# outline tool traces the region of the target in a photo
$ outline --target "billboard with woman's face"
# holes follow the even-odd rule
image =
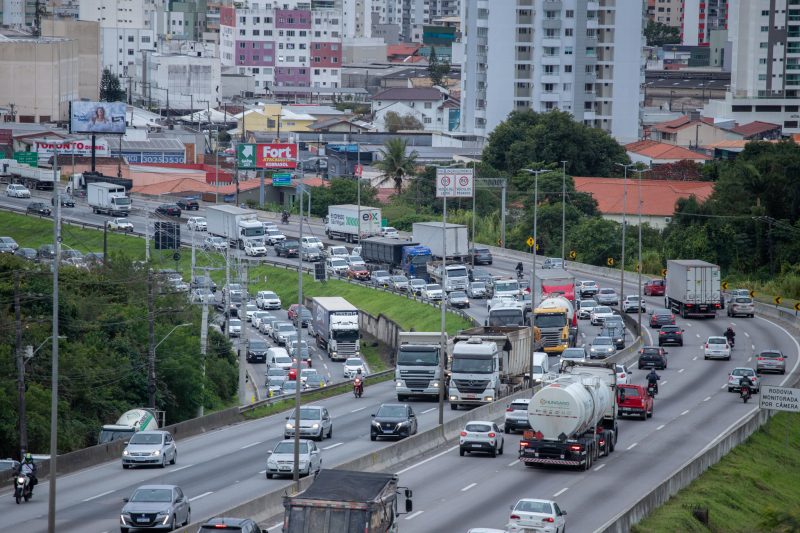
[[[72,101],[70,112],[70,133],[101,133],[124,134],[126,130],[126,104],[122,102],[106,102]]]

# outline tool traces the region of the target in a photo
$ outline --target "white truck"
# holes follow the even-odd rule
[[[264,246],[264,227],[262,222],[258,219],[256,211],[227,205],[208,206],[206,213],[207,229],[208,233],[226,239],[229,245],[244,249],[245,241],[250,240]]]
[[[13,159],[0,159],[0,174],[8,183],[20,183],[24,185],[29,189],[52,190],[54,183],[54,174],[53,169],[34,167],[17,161]],[[60,171],[56,171],[55,175],[60,181]]]
[[[397,397],[399,402],[404,402],[409,398],[423,398],[438,397],[440,388],[441,370],[441,332],[399,332],[398,337],[398,345],[396,359],[396,369],[395,376]]]
[[[722,305],[721,294],[720,271],[719,266],[700,260],[668,260],[667,267],[665,298],[665,306],[685,318],[691,315],[715,318],[717,310],[721,309]]]
[[[434,257],[442,259],[445,252],[449,258],[465,260],[469,254],[469,245],[468,230],[465,225],[455,224],[446,224],[443,231],[442,222],[422,222],[412,224],[412,240],[431,249],[432,255]],[[446,241],[446,250],[444,245]]]
[[[359,310],[342,297],[314,297],[311,301],[311,308],[312,320],[309,333],[316,338],[317,345],[326,351],[332,361],[343,361],[351,357],[359,357],[360,350]]]
[[[87,201],[94,214],[105,214],[116,217],[127,216],[131,208],[131,200],[126,193],[125,187],[109,183],[101,182],[96,183],[89,183],[87,186]]]
[[[159,428],[157,414],[152,410],[145,408],[138,408],[127,411],[120,416],[115,424],[108,424],[103,426],[99,434],[98,444],[103,444],[122,439],[127,440],[136,432],[150,430],[155,430]]]
[[[451,409],[457,410],[460,405],[472,406],[490,403],[518,389],[525,384],[530,375],[532,355],[535,350],[531,327],[477,327],[462,331],[454,337],[451,361],[451,373],[448,394]]]
[[[615,364],[611,362],[597,362],[565,361],[562,366],[562,375],[535,393],[528,407],[528,419],[531,429],[526,430],[520,443],[519,460],[528,465],[543,464],[565,466],[588,470],[596,459],[614,451],[618,435]]]
[[[466,290],[469,284],[469,279],[467,269],[464,264],[450,264],[446,265],[446,283],[445,280],[445,272],[440,261],[428,263],[426,267],[428,276],[432,283],[436,283],[441,284],[444,290],[449,293],[454,290]]]
[[[382,221],[380,208],[347,204],[329,206],[325,226],[325,233],[329,239],[342,239],[350,243],[371,237],[380,235]],[[359,228],[362,233],[359,237]],[[359,214],[361,222],[359,227]]]
[[[495,326],[499,327],[510,326],[519,326],[528,325],[526,320],[524,303],[513,298],[507,297],[500,298],[496,297],[490,301],[488,308],[488,316],[485,323],[486,326]]]

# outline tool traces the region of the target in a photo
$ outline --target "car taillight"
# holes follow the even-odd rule
[[[783,362],[784,360],[784,358],[780,357],[782,358],[777,358],[777,361]]]
[[[618,376],[623,379],[626,377],[626,374],[622,373]]]
[[[512,514],[510,517],[511,520],[520,520],[520,516],[518,515]]]
[[[663,331],[659,331],[659,335],[663,335],[666,333]]]
[[[671,320],[675,321],[673,320],[675,320],[675,315],[673,315],[675,314],[671,315]]]
[[[706,343],[705,346],[706,349],[708,349],[708,343]]]
[[[463,437],[467,436],[467,432],[463,431],[461,431],[460,434],[461,437]]]
[[[580,451],[582,450],[582,446],[579,444],[574,444],[569,446],[569,450],[572,451]]]
[[[553,523],[554,522],[554,518],[550,517],[545,517],[547,518],[543,518],[542,521],[543,522]]]
[[[509,407],[506,410],[506,412],[513,412],[513,409]]]
[[[495,438],[496,436],[497,435],[493,432],[491,432],[487,435],[491,438]]]
[[[521,449],[529,446],[529,443],[525,441],[521,441],[519,445]]]
[[[765,358],[759,357],[756,358],[758,362],[759,361],[766,359]]]

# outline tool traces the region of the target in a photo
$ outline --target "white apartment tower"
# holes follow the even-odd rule
[[[607,131],[622,143],[639,139],[641,91],[644,75],[642,58],[644,7],[642,2],[607,0],[462,0],[462,41],[464,62],[462,66],[462,128],[468,133],[487,135],[514,110],[530,110],[541,112],[557,109],[571,113],[577,121]]]
[[[445,17],[456,17],[460,16],[462,0],[373,0],[372,10],[375,15],[374,20],[376,24],[397,26],[402,41],[422,41],[422,26],[431,24],[437,19]],[[494,3],[503,3],[507,0],[501,0]]]
[[[358,38],[368,38],[372,37],[372,13],[378,0],[342,0],[342,31],[343,37],[347,39]]]

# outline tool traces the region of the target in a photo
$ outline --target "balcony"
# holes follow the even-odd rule
[[[547,18],[542,20],[542,28],[546,30],[547,29],[560,29],[562,25],[562,22],[560,18]]]
[[[561,79],[559,74],[541,74],[539,81],[544,84],[549,84],[560,85]]]
[[[531,61],[533,56],[532,51],[529,49],[524,51],[518,50],[516,52],[515,57],[516,61]]]
[[[539,100],[542,102],[553,102],[558,103],[561,99],[561,93],[554,91],[547,92],[543,91],[539,95]]]
[[[529,87],[515,87],[514,96],[518,98],[530,98],[531,96],[531,88]]]
[[[530,14],[524,14],[524,15],[518,12],[517,17],[517,25],[529,25],[533,24],[533,16]]]
[[[560,11],[563,6],[562,0],[544,0],[542,4],[542,10],[547,11]]]

